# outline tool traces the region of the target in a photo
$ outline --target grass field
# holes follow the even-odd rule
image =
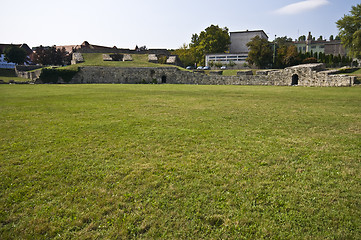
[[[360,239],[361,229],[361,88],[310,88],[288,87],[163,85],[0,85],[1,152],[0,239],[264,239]]]

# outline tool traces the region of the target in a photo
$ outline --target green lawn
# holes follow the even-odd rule
[[[0,239],[264,239],[359,239],[361,232],[361,88],[313,88],[291,87],[165,85],[110,85],[0,85],[0,92],[0,152],[1,187],[0,204]]]

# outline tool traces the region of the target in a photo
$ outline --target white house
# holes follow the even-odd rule
[[[0,68],[15,68],[16,64],[14,63],[10,63],[12,62],[8,63],[5,59],[5,55],[3,54],[1,54],[0,57]]]

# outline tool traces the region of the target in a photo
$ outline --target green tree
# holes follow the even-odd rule
[[[303,35],[299,37],[298,40],[299,41],[306,41],[306,37],[307,36]]]
[[[349,49],[349,55],[352,57],[361,58],[361,4],[357,4],[356,6],[352,6],[352,8],[350,12],[350,15],[346,15],[342,18],[336,22],[338,28],[340,32],[339,34],[343,45],[347,48]]]
[[[332,34],[329,39],[331,41],[335,40],[334,39],[334,36]]]
[[[255,37],[251,39],[251,41],[247,43],[247,48],[248,46],[249,50],[248,56],[246,60],[250,65],[254,65],[258,67],[259,68],[263,68],[267,66],[272,63],[273,52],[270,46],[270,43],[265,39],[260,38],[259,36],[255,36]]]
[[[286,54],[283,61],[286,66],[291,66],[299,64],[301,60],[300,59],[297,49],[298,48],[294,45],[289,45],[287,48]]]
[[[285,59],[288,51],[288,48],[293,45],[292,39],[286,36],[282,37],[277,37],[274,42],[276,45],[276,56],[275,61],[273,65],[273,67],[278,68],[283,68],[287,66],[289,66],[288,60]],[[297,49],[296,52],[297,54]]]
[[[203,65],[205,60],[205,55],[212,53],[222,53],[226,52],[229,48],[230,42],[230,38],[227,27],[221,28],[217,25],[211,25],[199,34],[193,34],[192,37],[191,43],[189,46],[191,51],[194,56],[197,63]]]
[[[192,51],[187,44],[183,44],[182,47],[181,47],[173,52],[176,56],[177,54],[179,58],[183,65],[183,67],[190,66],[195,66],[193,65],[197,62],[196,61],[195,57]]]
[[[9,62],[15,63],[18,64],[24,64],[24,63],[27,59],[27,54],[25,50],[21,48],[17,47],[13,45],[12,45],[6,49],[5,50],[5,59]]]

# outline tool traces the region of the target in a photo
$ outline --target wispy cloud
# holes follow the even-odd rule
[[[302,1],[285,6],[275,11],[276,14],[285,15],[289,15],[298,14],[307,11],[315,9],[321,7],[321,6],[329,4],[329,1],[327,0],[304,0],[306,1]]]

